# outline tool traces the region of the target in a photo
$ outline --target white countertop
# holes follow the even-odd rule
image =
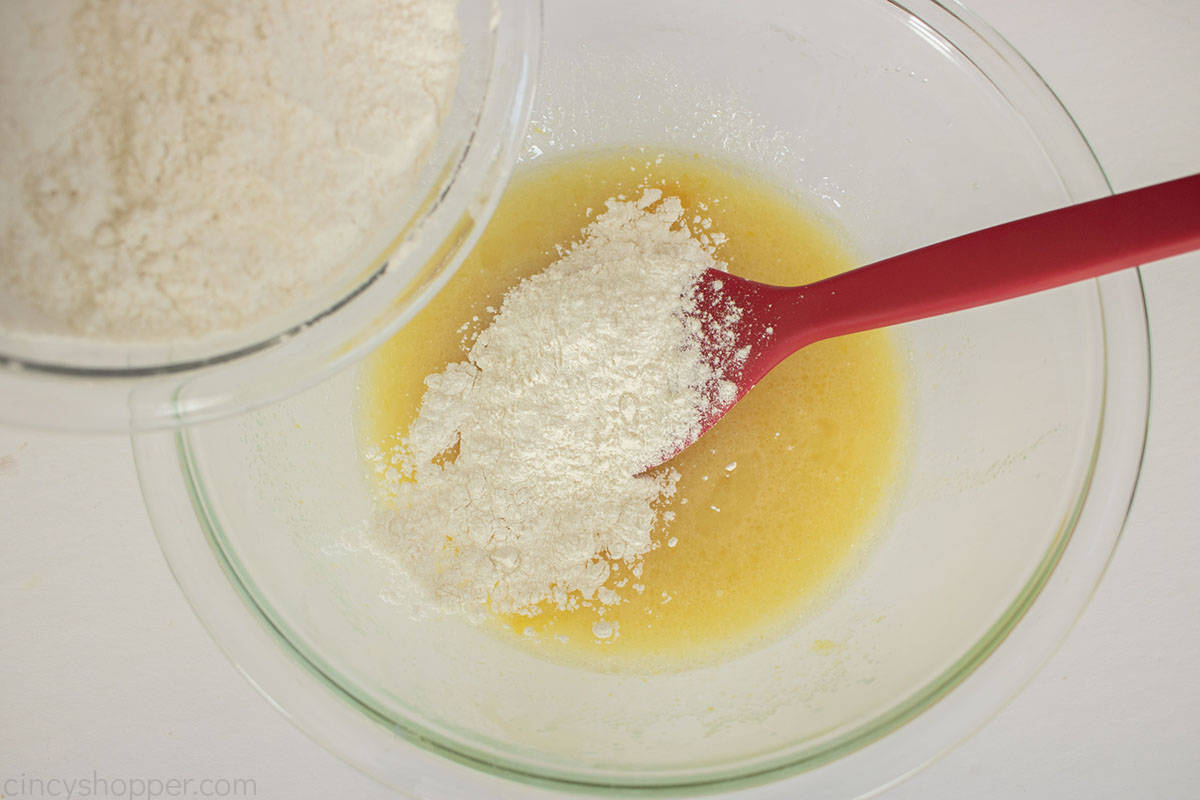
[[[0,427],[0,608],[0,798],[49,795],[21,795],[11,779],[63,777],[251,779],[253,790],[230,795],[275,798],[383,798],[396,796],[327,753],[294,728],[236,672],[201,628],[169,574],[142,506],[128,442],[122,438],[47,434]],[[1151,323],[1153,384],[1149,441],[1134,509],[1110,568],[1091,604],[1056,656],[1010,705],[967,742],[921,773],[883,794],[889,800],[935,797],[1010,798],[1200,797],[1200,433],[1193,422],[1200,403],[1200,253],[1152,265],[1143,270]],[[1118,191],[1200,171],[1200,0],[973,0],[969,4],[1016,46],[1055,89],[1081,126]]]

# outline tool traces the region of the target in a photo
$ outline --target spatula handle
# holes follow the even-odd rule
[[[1200,248],[1200,178],[1199,174],[1001,224],[915,250],[806,286],[796,304],[802,305],[808,342],[987,304],[1075,282]]]

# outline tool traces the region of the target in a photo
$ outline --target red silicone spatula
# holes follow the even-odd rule
[[[1200,178],[1199,174],[1013,221],[898,255],[812,284],[784,288],[758,283],[712,269],[703,274],[698,289],[702,350],[711,354],[725,354],[742,347],[750,348],[744,361],[713,362],[718,372],[737,386],[737,401],[784,358],[807,345],[828,338],[934,316],[1030,294],[1200,248]],[[729,300],[743,311],[735,330],[736,346],[716,345],[718,330],[713,320],[721,318]],[[731,406],[715,405],[702,420],[701,433],[712,427]]]

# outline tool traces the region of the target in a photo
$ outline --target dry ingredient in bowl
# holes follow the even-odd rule
[[[393,507],[383,516],[382,546],[423,591],[429,608],[480,619],[488,613],[532,612],[543,601],[565,609],[581,600],[616,603],[617,593],[606,587],[612,559],[633,568],[650,548],[660,502],[672,495],[679,474],[670,469],[655,475],[638,473],[695,435],[705,409],[732,403],[734,387],[714,372],[696,337],[695,281],[703,270],[722,266],[683,223],[681,202],[651,188],[637,201],[613,200],[585,231],[585,239],[543,272],[524,280],[507,294],[496,317],[474,342],[466,359],[428,377],[418,416],[395,452],[374,454],[381,471],[393,471]],[[731,331],[740,313],[733,307],[722,310],[721,324]]]
[[[237,329],[309,295],[346,265],[343,260],[394,211],[431,143],[454,88],[460,49],[455,0],[345,0],[335,3],[283,3],[276,0],[5,0],[0,7],[0,288],[0,329],[28,329],[124,340],[157,341]]]

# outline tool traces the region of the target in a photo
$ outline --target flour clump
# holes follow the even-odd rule
[[[142,341],[164,341],[238,329],[310,296],[318,288],[364,265],[348,263],[367,237],[378,233],[409,191],[454,92],[460,48],[454,0],[346,0],[336,3],[282,3],[277,0],[6,0],[0,11],[0,329]]]
[[[652,536],[662,503],[674,493],[678,474],[670,468],[642,473],[697,435],[702,415],[728,395],[728,385],[701,351],[695,327],[697,278],[708,268],[724,268],[685,226],[681,202],[651,188],[637,201],[613,199],[584,232],[584,238],[551,266],[511,289],[491,324],[478,335],[464,360],[428,377],[419,413],[395,454],[376,454],[382,472],[396,465],[388,510],[382,514],[378,546],[418,585],[425,603],[438,610],[480,618],[488,613],[536,613],[540,603],[566,609],[581,601],[610,604],[620,599],[606,584],[614,561],[633,566],[655,545]],[[732,308],[719,325],[736,325],[739,312]]]

